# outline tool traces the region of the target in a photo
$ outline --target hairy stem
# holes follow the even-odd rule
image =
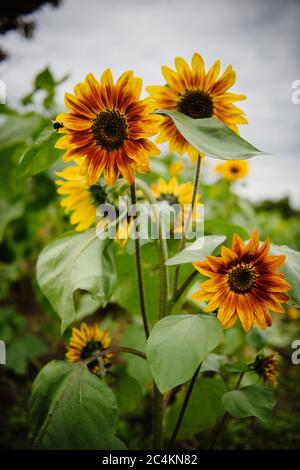
[[[173,293],[171,300],[170,298],[169,307],[169,311],[171,312],[173,308],[180,298],[181,296],[185,291],[197,275],[199,273],[195,270],[188,276],[182,284],[177,290],[177,291]]]
[[[199,183],[200,174],[201,166],[201,161],[202,159],[199,153],[197,160],[194,178],[192,198],[191,199],[189,211],[185,223],[185,229],[189,228],[195,204],[198,189]],[[175,270],[173,288],[173,296],[178,288],[180,269],[181,265],[177,265]],[[185,248],[185,234],[183,230],[181,241],[180,240],[179,252]]]
[[[127,353],[133,354],[146,360],[146,355],[141,351],[134,348],[124,347],[118,347],[114,348],[111,348],[103,350],[98,352],[92,356],[82,361],[83,363],[87,364],[94,361],[99,358],[108,354]]]
[[[168,314],[169,281],[168,274],[168,269],[165,263],[168,258],[168,252],[167,243],[162,230],[162,226],[159,213],[155,210],[157,202],[152,193],[148,185],[144,182],[140,180],[136,180],[137,186],[141,189],[151,205],[152,205],[153,212],[158,229],[158,255],[160,278],[160,296],[158,318],[159,320]],[[152,422],[153,432],[153,449],[159,450],[163,448],[163,396],[153,382],[153,418]]]
[[[176,439],[182,423],[192,392],[198,376],[201,367],[201,363],[196,370],[192,378],[185,396],[175,427],[168,446],[168,450],[172,448]]]
[[[142,316],[144,329],[146,338],[150,337],[149,336],[149,328],[146,310],[144,290],[143,276],[142,269],[141,258],[140,241],[139,236],[135,236],[135,246],[136,262],[138,282],[139,291],[140,307],[141,314]],[[135,183],[130,186],[131,193],[131,197],[132,205],[135,206],[137,202],[136,196],[136,192]],[[137,217],[137,213],[135,213],[134,218],[135,220]]]

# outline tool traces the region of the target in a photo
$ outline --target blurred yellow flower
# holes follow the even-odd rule
[[[54,182],[59,186],[57,193],[65,197],[61,200],[61,205],[67,214],[72,212],[70,220],[71,224],[75,226],[75,230],[79,232],[84,231],[93,225],[96,219],[96,210],[97,206],[105,201],[105,192],[103,187],[99,184],[89,185],[88,181],[88,177],[85,165],[79,164],[81,160],[77,159],[76,160],[77,165],[66,167],[62,172],[57,172],[57,176],[61,178]]]
[[[247,161],[243,160],[229,160],[231,161],[226,161],[223,163],[217,164],[215,167],[215,171],[216,171],[222,174],[224,178],[231,181],[240,180],[244,179],[248,175],[249,169],[249,165]]]
[[[279,364],[277,359],[276,354],[273,353],[268,355],[258,355],[255,360],[253,367],[255,371],[264,381],[269,383],[274,386],[277,384],[277,380],[278,368]]]
[[[114,83],[111,70],[107,68],[102,75],[100,80],[96,80],[92,73],[88,74],[83,83],[78,83],[74,88],[74,95],[65,93],[65,104],[70,112],[61,114],[55,119],[63,126],[58,132],[66,134],[56,142],[56,147],[65,150],[64,160],[68,161],[80,156],[86,163],[89,184],[94,184],[103,173],[107,184],[113,184],[121,174],[131,185],[134,180],[135,172],[144,173],[149,172],[149,155],[156,155],[160,153],[159,149],[148,139],[157,133],[160,117],[151,113],[154,104],[148,99],[140,100],[142,81],[139,77],[134,77],[133,71],[127,71]]]
[[[177,215],[177,219],[175,222],[174,230],[178,232],[182,231],[187,220],[191,202],[193,191],[193,185],[191,182],[179,183],[176,177],[172,177],[168,182],[162,178],[159,178],[157,182],[152,184],[151,188],[153,195],[157,200],[159,202],[164,202],[172,206],[177,204],[181,206],[181,211]],[[192,221],[195,221],[197,216],[197,210],[200,205],[200,195],[197,193],[192,216]]]
[[[184,168],[184,163],[181,161],[173,161],[169,167],[169,173],[172,177],[176,177],[181,173]]]
[[[300,316],[300,313],[298,308],[294,306],[289,306],[287,309],[287,314],[290,320],[298,320]]]
[[[69,362],[75,363],[92,357],[97,353],[106,350],[110,346],[111,340],[108,330],[101,330],[97,323],[87,324],[82,322],[79,329],[74,327],[72,330],[72,334],[69,343],[66,357]],[[103,367],[110,365],[112,354],[110,353],[97,358],[89,364],[89,368],[95,373],[101,368],[101,363]]]
[[[247,121],[242,110],[232,103],[246,98],[244,95],[234,94],[227,91],[234,85],[236,79],[236,75],[230,64],[220,77],[220,60],[216,61],[206,73],[203,58],[196,52],[192,59],[191,68],[183,58],[179,57],[175,57],[175,63],[176,71],[164,66],[162,68],[162,73],[167,85],[157,86],[148,86],[147,89],[155,103],[156,108],[165,109],[174,109],[195,119],[214,117],[222,121],[235,132],[238,133],[237,124],[247,124]],[[160,126],[160,133],[156,140],[159,143],[169,142],[169,150],[172,152],[177,152],[182,156],[186,151],[193,161],[199,153],[192,145],[190,145],[177,129],[170,117],[165,117]]]

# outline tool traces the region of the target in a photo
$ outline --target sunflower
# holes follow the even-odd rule
[[[91,357],[97,353],[105,350],[110,346],[111,338],[107,330],[104,331],[100,329],[96,322],[89,325],[84,322],[82,322],[79,329],[77,328],[72,328],[72,334],[69,343],[66,357],[69,362],[76,363]],[[89,368],[94,372],[98,372],[102,365],[106,367],[109,366],[112,355],[111,353],[101,356],[101,359],[96,359],[89,364]]]
[[[211,278],[200,285],[201,290],[194,294],[193,298],[199,301],[210,301],[204,311],[209,312],[218,311],[217,316],[224,328],[232,327],[238,316],[245,331],[249,331],[254,323],[262,329],[272,324],[271,311],[284,313],[284,309],[281,304],[287,302],[288,297],[285,293],[291,287],[282,274],[277,270],[285,261],[285,255],[272,256],[268,255],[270,248],[270,241],[269,236],[260,248],[259,244],[258,231],[255,229],[247,246],[237,235],[233,235],[232,249],[222,246],[221,251],[221,256],[208,256],[206,261],[193,263],[195,269],[207,277]]]
[[[172,177],[168,182],[162,178],[158,179],[157,183],[153,183],[150,187],[153,195],[158,202],[166,203],[170,206],[178,205],[181,207],[181,211],[177,215],[177,219],[175,223],[175,231],[182,231],[183,225],[187,217],[187,216],[191,202],[193,191],[193,184],[190,182],[183,183],[179,183],[176,177]],[[197,217],[197,210],[200,205],[200,195],[197,193],[194,207],[192,220],[195,221]]]
[[[215,168],[216,171],[222,173],[223,177],[227,180],[231,181],[245,179],[248,174],[249,170],[249,166],[247,161],[243,160],[232,160],[219,164],[217,164]]]
[[[94,184],[103,173],[107,184],[114,184],[117,178],[121,175],[131,184],[133,184],[135,172],[145,173],[149,172],[149,154],[156,155],[161,152],[148,138],[156,134],[161,117],[151,114],[154,106],[149,99],[140,100],[142,85],[142,80],[134,76],[132,71],[125,72],[114,85],[111,69],[106,69],[98,82],[92,74],[88,74],[83,83],[78,83],[74,88],[74,95],[65,93],[65,104],[70,112],[60,114],[56,119],[63,127],[57,131],[66,134],[56,142],[56,148],[65,149],[64,160],[68,161],[80,156],[86,160],[89,184]]]
[[[61,201],[61,205],[64,209],[66,213],[73,212],[70,219],[71,224],[75,226],[75,230],[79,232],[85,231],[93,225],[96,221],[97,209],[99,205],[108,203],[112,204],[108,194],[107,187],[101,180],[93,185],[89,185],[88,178],[85,165],[80,164],[80,159],[76,159],[77,166],[71,166],[66,168],[62,171],[56,173],[61,179],[55,181],[59,187],[57,191],[59,194],[65,196]],[[118,221],[115,240],[122,248],[126,245],[132,226],[132,219],[126,220],[122,219]],[[97,230],[100,231],[108,228],[110,222],[107,217],[102,217],[97,224]],[[114,204],[117,216],[119,215],[119,208]]]
[[[276,355],[274,353],[267,355],[258,355],[255,360],[251,368],[266,382],[267,382],[274,386],[277,384],[277,380],[278,368],[279,364]]]
[[[149,86],[147,89],[155,103],[157,108],[164,109],[174,109],[195,119],[215,117],[221,121],[235,132],[238,133],[237,124],[247,124],[247,120],[244,116],[244,112],[233,103],[246,98],[244,95],[234,94],[227,91],[234,85],[236,79],[236,75],[230,64],[220,77],[220,60],[216,61],[212,67],[206,72],[204,62],[201,56],[196,52],[192,59],[191,69],[183,58],[179,57],[175,57],[175,63],[176,71],[164,66],[162,68],[162,73],[166,82],[166,86]],[[189,144],[179,132],[170,117],[165,117],[160,126],[160,133],[156,140],[157,143],[169,142],[169,148],[171,152],[177,152],[182,156],[186,151],[193,161],[199,153],[193,146]]]
[[[84,231],[93,225],[96,219],[96,210],[99,205],[100,204],[105,202],[106,197],[104,188],[99,184],[89,185],[86,169],[84,165],[78,165],[79,161],[77,158],[76,161],[77,165],[71,166],[66,168],[62,171],[56,173],[58,177],[62,178],[55,181],[58,186],[57,193],[65,197],[61,200],[61,205],[67,214],[73,212],[70,219],[71,224],[75,226],[75,230],[79,232]]]

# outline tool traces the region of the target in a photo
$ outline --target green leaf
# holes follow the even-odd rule
[[[6,366],[14,371],[19,374],[25,374],[27,371],[29,362],[33,359],[37,358],[41,356],[46,353],[47,347],[44,341],[40,338],[35,336],[29,335],[24,335],[26,336],[19,337],[13,340],[10,344],[7,349],[7,357]]]
[[[70,364],[66,362],[54,360],[46,365],[40,372],[33,384],[31,397],[29,403],[29,419],[34,448],[38,449],[73,450],[92,450],[109,449],[114,441],[118,418],[117,403],[111,390],[104,381],[91,373],[84,364]]]
[[[24,211],[24,205],[23,201],[19,201],[15,203],[10,203],[3,199],[1,200],[0,201],[0,243],[2,242],[3,236],[6,228],[10,223],[11,222],[18,219],[23,215]]]
[[[132,377],[128,375],[123,373],[118,376],[116,386],[116,397],[119,411],[120,415],[125,415],[134,411],[139,405],[142,398],[142,391],[141,386],[137,380]]]
[[[219,322],[214,316],[195,314],[193,315],[178,315],[168,316],[159,321],[155,326],[151,332],[146,345],[146,353],[152,374],[159,390],[163,393],[168,389],[181,384],[191,379],[197,368],[207,355],[215,349],[222,340],[223,336],[223,331]]]
[[[55,148],[55,144],[62,135],[53,130],[52,126],[49,126],[41,132],[33,144],[32,147],[27,150],[23,156],[18,167],[17,168],[15,180],[17,185],[21,184],[30,177],[48,169],[57,159],[61,157],[64,152],[63,150]]]
[[[249,235],[248,231],[242,227],[238,225],[232,224],[222,220],[212,219],[205,219],[205,232],[209,233],[213,235],[216,235],[221,233],[226,235],[227,239],[231,241],[234,234],[236,234],[244,240],[248,239]]]
[[[222,365],[226,360],[226,356],[212,353],[213,354],[209,354],[203,362],[201,366],[201,372],[213,371],[214,372],[219,372]]]
[[[178,130],[187,141],[200,152],[211,157],[226,160],[243,160],[263,153],[230,129],[222,122],[214,118],[208,118],[194,119],[186,115],[174,110],[169,110],[159,109],[156,113],[168,116],[172,119]]]
[[[201,377],[195,384],[187,409],[178,434],[178,439],[187,439],[204,430],[214,427],[225,412],[224,407],[221,400],[223,395],[226,391],[226,387],[223,381],[217,378],[205,378]],[[181,409],[182,403],[186,390],[183,389],[179,394],[175,403],[169,407],[166,417],[166,432],[167,436],[171,436]]]
[[[31,138],[35,138],[47,124],[50,121],[45,119],[40,115],[36,113],[31,112],[24,115],[9,115],[1,126],[0,133],[0,150],[7,149],[19,143],[30,140],[29,141],[31,144]]]
[[[166,263],[167,266],[171,266],[203,260],[207,256],[211,255],[217,246],[224,242],[226,238],[225,236],[218,236],[213,235],[209,236],[200,237],[193,243],[173,257],[168,259]]]
[[[82,291],[90,294],[92,298],[97,300],[102,307],[106,305],[111,297],[116,280],[115,269],[110,240],[98,240],[94,228],[83,233],[77,234],[73,232],[69,232],[44,248],[38,259],[37,268],[37,278],[40,288],[62,320],[62,333],[74,322],[78,320],[78,312],[80,312],[80,320],[83,316],[80,307],[80,299]]]
[[[239,390],[234,390],[224,394],[222,400],[225,410],[236,418],[244,418],[254,416],[263,421],[269,420],[272,416],[273,409],[275,405],[275,395],[273,389],[260,384],[252,385],[244,387]]]
[[[120,438],[114,437],[111,442],[108,449],[111,450],[128,450],[127,447],[124,442],[119,439]]]
[[[286,280],[292,285],[292,289],[286,293],[289,295],[289,303],[298,307],[300,307],[300,252],[292,249],[287,246],[283,245],[279,245],[271,244],[270,255],[286,255],[286,260],[282,267],[280,267],[280,271],[284,273]]]
[[[39,73],[35,78],[34,84],[36,89],[42,89],[48,92],[50,92],[55,88],[56,84],[56,83],[52,74],[48,67],[47,67]]]

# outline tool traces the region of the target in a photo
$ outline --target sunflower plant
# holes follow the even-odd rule
[[[245,113],[235,104],[247,97],[230,92],[237,75],[230,64],[222,74],[219,60],[207,71],[201,55],[194,53],[190,66],[182,57],[175,58],[175,70],[163,65],[161,85],[147,86],[148,96],[141,99],[142,80],[129,70],[115,81],[110,68],[104,71],[99,80],[90,74],[74,87],[74,93],[65,93],[66,111],[52,116],[52,126],[47,120],[23,155],[16,172],[17,185],[55,165],[55,182],[61,205],[71,229],[44,247],[37,261],[37,280],[41,291],[61,321],[61,333],[66,349],[65,360],[55,359],[42,368],[34,381],[29,406],[29,417],[33,447],[40,449],[115,449],[138,448],[169,449],[204,430],[210,430],[211,438],[207,448],[214,448],[229,416],[236,419],[253,416],[263,421],[270,419],[275,402],[275,387],[280,365],[270,349],[264,334],[272,325],[274,312],[283,315],[288,305],[299,306],[299,270],[293,269],[300,254],[291,248],[274,244],[268,236],[260,242],[255,216],[242,198],[237,205],[229,185],[199,185],[205,157],[224,160],[216,169],[230,182],[247,176],[248,168],[247,159],[263,153],[239,136],[238,126],[247,124]],[[139,204],[152,208],[145,221],[155,226],[155,237],[143,240],[138,210]],[[135,412],[145,420],[151,409],[152,425],[130,435],[131,423],[125,418]],[[170,237],[165,237],[160,208],[175,209],[175,220]],[[189,235],[197,221],[197,210],[205,205],[204,234],[199,234],[191,241]],[[169,144],[170,158],[161,157],[158,144]],[[237,352],[245,343],[252,349],[243,351],[241,361],[237,361]],[[114,239],[103,236],[114,227]],[[113,210],[114,218],[105,210],[108,206]],[[128,201],[123,207],[120,197]]]

